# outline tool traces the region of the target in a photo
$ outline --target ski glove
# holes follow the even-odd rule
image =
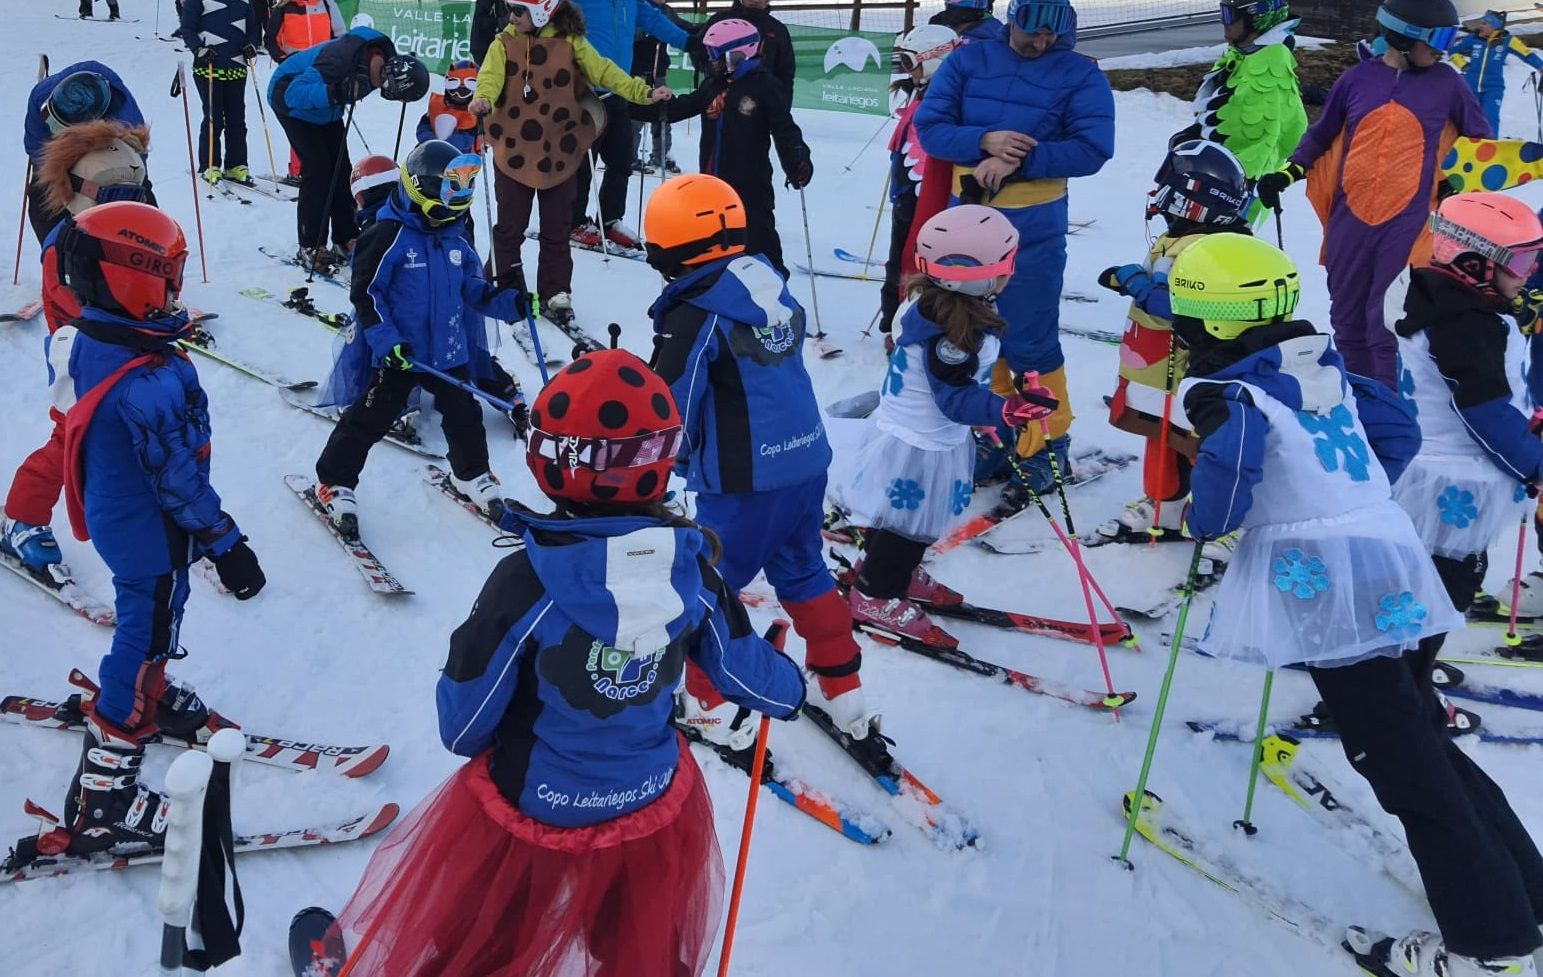
[[[1293,184],[1305,176],[1306,170],[1297,163],[1289,162],[1280,170],[1265,174],[1258,179],[1256,186],[1256,193],[1262,205],[1270,210],[1281,210],[1281,194]]]
[[[1003,424],[1013,428],[1021,428],[1049,417],[1059,408],[1059,403],[1051,389],[1038,383],[1037,379],[1033,380],[1026,379],[1020,393],[1007,397],[1002,410]]]
[[[331,87],[330,94],[333,101],[339,104],[349,104],[361,100],[373,90],[369,75],[363,71],[336,82]]]
[[[249,64],[255,61],[258,53],[257,47],[252,44],[245,44],[242,50],[243,58]]]
[[[810,156],[806,152],[795,161],[791,171],[787,175],[787,186],[800,191],[811,182],[814,170]]]
[[[1107,267],[1098,277],[1098,283],[1103,287],[1125,296],[1135,296],[1138,289],[1144,292],[1150,287],[1151,277],[1141,265],[1135,264]]]
[[[382,362],[386,368],[405,371],[412,370],[412,363],[413,351],[411,345],[407,343],[396,343],[384,356]]]
[[[235,545],[219,556],[211,558],[221,583],[239,600],[247,600],[257,595],[266,584],[266,578],[254,553],[247,544],[244,535]]]

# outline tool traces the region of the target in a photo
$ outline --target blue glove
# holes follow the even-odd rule
[[[1112,266],[1106,269],[1099,275],[1098,282],[1102,286],[1123,295],[1137,297],[1137,291],[1145,292],[1150,289],[1151,277],[1140,264],[1127,264],[1120,266]]]

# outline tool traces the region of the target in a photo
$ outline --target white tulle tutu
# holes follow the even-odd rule
[[[957,445],[939,449],[922,449],[875,427],[853,461],[853,475],[832,493],[837,505],[847,512],[853,525],[886,529],[907,538],[929,543],[941,537],[958,520],[968,506],[972,494],[975,459],[974,439],[966,438]]]
[[[1484,552],[1507,530],[1514,532],[1520,521],[1529,515],[1529,504],[1516,479],[1505,474],[1484,457],[1416,456],[1392,490],[1395,499],[1408,514],[1429,553],[1460,560],[1474,553]]]

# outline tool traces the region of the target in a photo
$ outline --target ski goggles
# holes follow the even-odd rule
[[[1067,3],[1045,2],[1041,0],[1024,0],[1024,2],[1015,2],[1009,7],[1008,16],[1013,26],[1026,33],[1033,33],[1043,30],[1059,35],[1067,32],[1071,26],[1073,15],[1072,7]]]
[[[1224,26],[1251,18],[1255,18],[1284,6],[1283,0],[1256,0],[1250,3],[1235,3],[1221,2],[1220,7],[1220,19]]]
[[[1422,27],[1411,24],[1390,13],[1384,8],[1379,8],[1376,17],[1378,24],[1384,28],[1402,37],[1419,42],[1423,42],[1438,52],[1444,54],[1450,51],[1456,40],[1460,29],[1458,25],[1435,27]]]
[[[445,94],[462,93],[469,95],[474,92],[477,84],[477,78],[473,76],[464,78],[446,78],[444,88]]]
[[[947,55],[962,44],[962,40],[956,38],[946,43],[925,51],[915,52],[904,49],[894,49],[892,57],[892,64],[895,69],[901,72],[908,73],[914,71],[928,60],[939,59]]]
[[[440,185],[438,197],[440,202],[453,209],[460,210],[469,207],[475,188],[475,181],[480,174],[483,160],[477,154],[463,153],[453,159],[446,165]]]
[[[135,183],[102,185],[79,177],[72,174],[70,178],[72,189],[76,192],[91,199],[98,204],[127,201],[134,202],[143,202],[146,198],[143,186]]]
[[[555,434],[534,428],[529,431],[529,452],[564,467],[589,469],[596,472],[643,467],[676,457],[684,442],[684,427],[676,426],[660,431],[628,438],[592,438]]]
[[[1433,233],[1449,239],[1461,249],[1478,255],[1520,278],[1529,278],[1538,268],[1543,241],[1536,241],[1512,247],[1498,245],[1467,227],[1452,221],[1439,212],[1431,213],[1429,225]]]
[[[755,36],[738,38],[722,46],[705,46],[710,61],[723,63],[732,71],[754,56],[758,50],[759,38]]]

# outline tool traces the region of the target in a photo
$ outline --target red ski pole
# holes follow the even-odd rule
[[[23,189],[20,220],[19,224],[13,278],[13,285],[18,285],[22,250],[27,220],[27,213],[29,201],[29,194],[33,173],[32,161],[29,156]]]
[[[201,220],[201,209],[198,196],[198,173],[194,156],[189,99],[185,82],[184,64],[179,63],[172,88],[172,96],[181,95],[184,109],[186,141],[190,170],[190,186],[193,198],[196,225],[199,242],[199,252],[203,283],[208,283],[204,236]]]

